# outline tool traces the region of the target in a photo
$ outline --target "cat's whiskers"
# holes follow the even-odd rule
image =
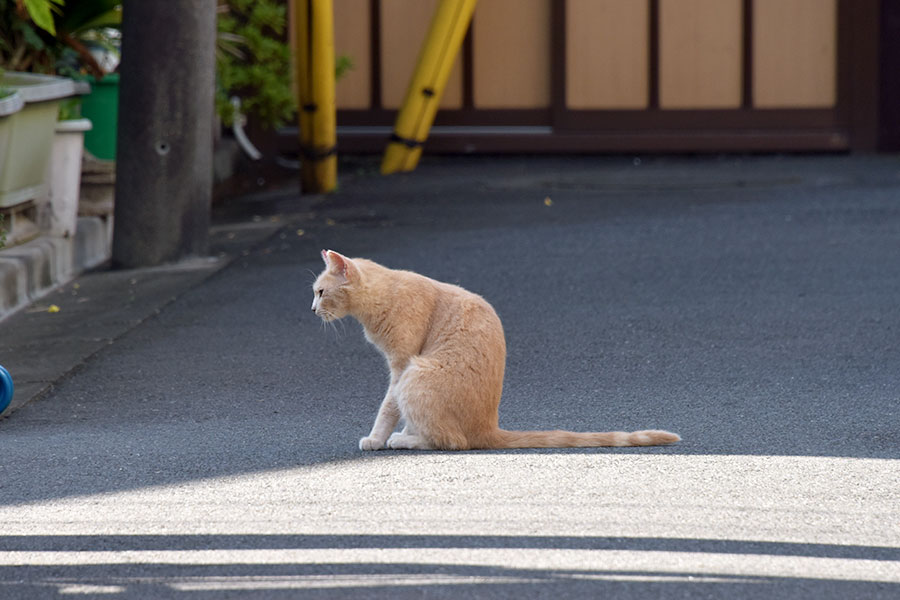
[[[330,320],[328,323],[331,329],[335,334],[338,339],[343,339],[345,332],[345,330],[339,330],[336,323],[339,321],[335,320]],[[343,322],[342,327],[343,329]]]
[[[330,330],[334,332],[337,337],[341,340],[346,334],[346,325],[341,319],[337,319],[333,314],[321,308],[320,312],[316,315],[320,317],[323,331],[326,332]],[[337,326],[339,322],[341,326],[340,331]]]

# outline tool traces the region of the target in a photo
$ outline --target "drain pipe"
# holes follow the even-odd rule
[[[232,129],[239,146],[250,159],[255,161],[261,159],[263,155],[253,144],[249,139],[243,129],[246,124],[246,116],[240,112],[241,101],[237,96],[233,96],[230,100],[234,110],[234,115]],[[274,159],[276,164],[283,168],[295,170],[299,170],[301,165],[300,160],[292,160],[276,155]]]
[[[230,101],[234,109],[233,123],[232,127],[236,140],[243,151],[250,159],[255,161],[261,159],[262,155],[249,139],[244,130],[246,123],[246,116],[240,112],[241,104],[240,98],[236,96],[231,96]]]

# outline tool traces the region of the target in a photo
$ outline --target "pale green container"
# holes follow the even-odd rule
[[[54,76],[15,72],[5,72],[0,79],[0,87],[16,91],[24,103],[23,108],[8,117],[8,130],[0,155],[0,207],[10,207],[40,197],[45,185],[44,178],[50,156],[55,127],[61,101],[80,92],[73,80]]]
[[[22,109],[24,105],[21,95],[17,92],[12,92],[10,95],[0,98],[0,165],[4,165],[9,148],[9,140],[11,136],[13,120],[12,117]]]

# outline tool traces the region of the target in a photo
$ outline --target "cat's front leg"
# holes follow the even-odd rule
[[[359,446],[360,450],[366,451],[379,450],[384,449],[384,441],[380,441],[376,438],[370,435],[366,437],[361,438],[359,442]]]
[[[360,439],[359,446],[361,450],[366,451],[383,449],[389,436],[394,430],[400,418],[400,411],[395,398],[393,389],[391,385],[382,403],[370,434],[366,437]]]

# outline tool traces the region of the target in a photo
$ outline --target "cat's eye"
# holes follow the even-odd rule
[[[316,291],[316,295],[321,298],[324,292],[324,289],[319,289]]]

